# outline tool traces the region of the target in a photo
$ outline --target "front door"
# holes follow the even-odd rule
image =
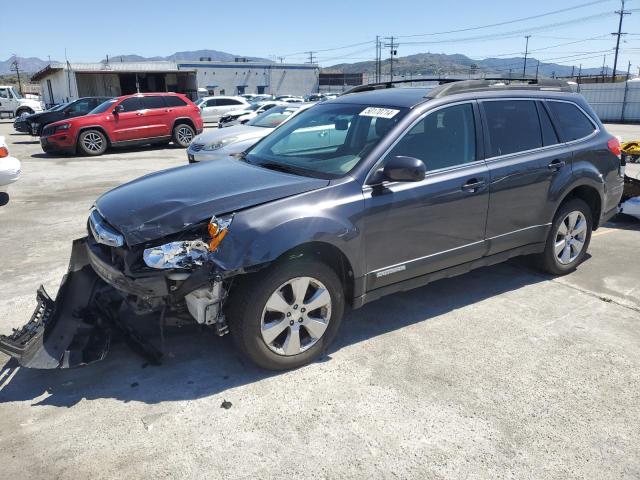
[[[490,202],[487,226],[488,253],[493,254],[530,244],[544,242],[553,214],[554,203],[552,191],[554,181],[568,182],[571,175],[571,152],[559,139],[543,103],[528,99],[495,99],[480,102],[485,124],[485,138],[487,162],[490,172]]]
[[[132,140],[141,138],[145,138],[145,122],[142,104],[139,97],[130,97],[123,100],[120,104],[124,110],[118,113],[113,115],[114,128],[113,129],[113,141],[120,142]]]
[[[364,239],[367,267],[366,290],[371,290],[480,258],[485,252],[485,229],[488,207],[488,171],[485,162],[480,157],[476,139],[477,121],[477,108],[473,102],[466,102],[430,111],[409,130],[385,157],[406,156],[422,159],[427,169],[425,180],[418,182],[393,182],[364,189],[365,205]]]

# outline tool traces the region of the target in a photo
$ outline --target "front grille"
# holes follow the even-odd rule
[[[191,150],[195,152],[198,152],[204,148],[204,144],[196,143],[192,143],[191,146]]]
[[[54,127],[50,126],[45,126],[42,131],[41,137],[42,136],[48,136],[53,134],[55,129]]]

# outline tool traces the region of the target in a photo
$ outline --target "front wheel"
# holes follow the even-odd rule
[[[314,259],[299,259],[276,264],[263,272],[259,272],[238,286],[232,294],[228,311],[232,338],[239,349],[260,367],[272,370],[281,370],[299,367],[315,360],[326,349],[337,333],[344,310],[344,296],[342,283],[334,270],[325,264]]]
[[[77,145],[79,149],[84,155],[95,156],[103,154],[107,148],[107,140],[104,134],[98,130],[86,130],[81,133],[78,138],[78,143]]]
[[[180,147],[187,148],[193,139],[195,135],[195,131],[190,125],[182,123],[175,126],[173,132],[173,142]]]
[[[545,250],[541,255],[541,266],[543,270],[554,275],[562,275],[573,271],[585,258],[590,241],[593,223],[591,209],[582,199],[572,199],[561,206],[556,214],[546,243]]]

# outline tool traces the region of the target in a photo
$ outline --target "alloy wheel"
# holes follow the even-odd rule
[[[304,352],[317,343],[324,334],[329,324],[331,316],[331,296],[327,288],[318,280],[311,277],[296,277],[279,286],[268,299],[262,313],[261,324],[261,334],[265,343],[271,351],[284,356],[292,356]]]
[[[193,138],[193,133],[190,128],[184,126],[179,128],[177,134],[177,138],[180,144],[184,145],[188,145],[191,141]]]
[[[554,249],[558,262],[563,265],[567,265],[575,261],[584,248],[587,234],[587,220],[581,211],[574,211],[567,214],[560,224],[557,230]]]
[[[83,137],[82,141],[83,145],[86,149],[90,151],[97,152],[101,150],[103,146],[104,141],[101,136],[93,132],[89,132]]]

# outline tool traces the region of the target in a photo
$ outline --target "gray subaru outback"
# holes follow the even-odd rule
[[[585,100],[562,83],[458,81],[431,88],[397,88],[391,83],[357,87],[355,91],[315,106],[286,123],[236,157],[160,171],[115,188],[98,198],[89,215],[87,236],[74,241],[69,270],[54,301],[40,287],[35,313],[26,325],[9,336],[0,336],[0,349],[30,368],[58,368],[87,364],[105,357],[112,334],[122,334],[146,355],[159,361],[162,352],[136,328],[132,318],[166,319],[185,316],[223,336],[228,332],[239,349],[259,366],[272,370],[298,367],[316,359],[337,335],[346,306],[356,308],[387,295],[522,255],[536,254],[541,268],[556,276],[572,271],[585,259],[592,231],[618,212],[625,174],[618,141],[608,133]]]

